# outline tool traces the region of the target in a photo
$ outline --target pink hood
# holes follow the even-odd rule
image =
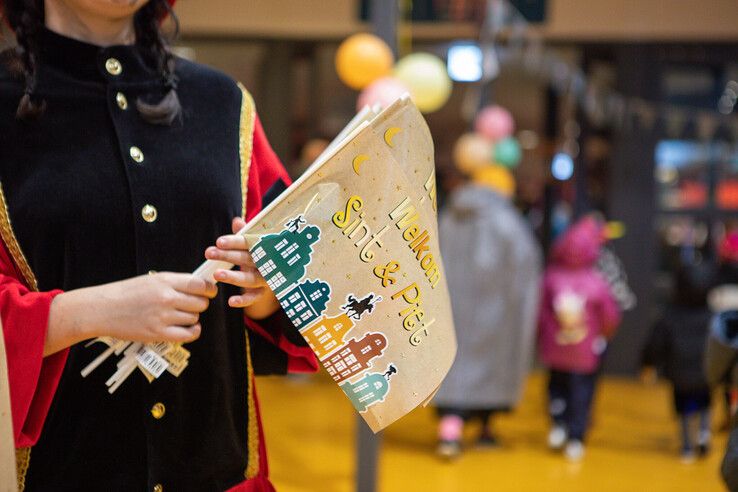
[[[577,222],[560,237],[553,246],[549,265],[544,274],[539,323],[539,352],[542,363],[553,369],[583,373],[591,373],[597,370],[603,348],[603,339],[612,336],[620,320],[620,310],[612,294],[610,287],[594,266],[603,243],[603,226],[593,218],[587,217]]]
[[[596,263],[600,253],[600,249],[604,242],[603,225],[592,217],[585,217],[577,222],[565,231],[555,242],[551,251],[551,262],[559,266],[572,268],[591,267]]]

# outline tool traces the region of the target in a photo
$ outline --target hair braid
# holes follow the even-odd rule
[[[136,42],[155,63],[167,91],[166,95],[158,103],[152,104],[139,98],[136,102],[137,109],[145,120],[153,124],[170,125],[181,115],[181,105],[176,92],[178,80],[175,71],[175,58],[168,48],[168,43],[161,30],[160,22],[168,16],[173,20],[175,27],[175,37],[178,32],[178,22],[167,0],[151,0],[134,16],[134,26],[136,34]],[[39,36],[45,25],[43,0],[5,0],[2,12],[16,36],[17,46],[3,53],[1,59],[9,66],[11,70],[24,78],[25,84],[24,92],[17,109],[17,118],[25,120],[34,120],[44,113],[47,103],[35,94],[37,79],[37,64],[39,49]]]
[[[161,20],[168,16],[173,20],[175,27],[175,37],[179,27],[178,22],[167,0],[151,0],[135,15],[134,22],[137,44],[151,55],[162,77],[164,85],[168,89],[166,94],[157,104],[150,104],[139,98],[136,102],[137,109],[144,119],[152,124],[171,125],[181,114],[181,105],[176,92],[178,81],[175,71],[175,58],[169,49],[167,41],[163,35],[160,26]]]
[[[37,79],[38,37],[44,26],[44,17],[43,0],[9,0],[4,7],[8,22],[16,35],[17,44],[14,57],[21,63],[14,64],[22,74],[25,82],[24,93],[20,101],[16,112],[17,118],[24,120],[32,120],[37,118],[45,111],[46,102],[35,94]]]

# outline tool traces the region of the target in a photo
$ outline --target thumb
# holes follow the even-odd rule
[[[239,217],[235,217],[232,221],[232,230],[234,234],[238,233],[246,224],[245,220],[243,218]]]

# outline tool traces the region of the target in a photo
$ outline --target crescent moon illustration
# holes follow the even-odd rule
[[[403,131],[402,130],[402,129],[398,127],[389,127],[391,128],[387,129],[384,135],[384,139],[388,146],[393,147],[394,147],[393,143],[393,139],[395,135]]]
[[[354,158],[352,163],[354,172],[358,175],[360,175],[360,168],[363,163],[370,158],[365,154],[360,154]]]

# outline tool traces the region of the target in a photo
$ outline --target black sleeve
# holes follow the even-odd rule
[[[252,364],[255,375],[259,376],[266,375],[285,375],[288,371],[288,355],[276,345],[262,336],[252,335],[249,339]],[[271,335],[277,341],[282,337],[292,344],[299,347],[307,347],[308,344],[284,312],[281,308],[269,317],[259,321],[258,324]]]

